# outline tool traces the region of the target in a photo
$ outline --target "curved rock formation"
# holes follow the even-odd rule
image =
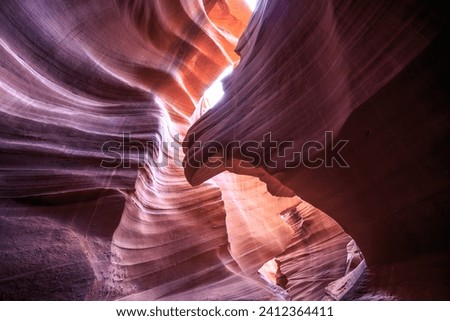
[[[174,141],[170,136],[186,131],[190,117],[201,94],[224,67],[237,59],[233,49],[250,15],[248,10],[238,10],[235,1],[208,1],[204,7],[201,1],[134,1],[68,1],[56,3],[52,1],[3,1],[0,8],[1,20],[1,67],[2,177],[0,186],[4,216],[8,218],[21,217],[49,217],[87,240],[87,244],[99,237],[109,245],[124,207],[124,223],[131,207],[136,178],[138,185],[146,174],[146,156],[165,152],[157,143]],[[86,276],[99,269],[104,273],[86,279],[86,288],[95,287],[94,292],[71,294],[62,287],[56,289],[42,281],[36,290],[49,298],[110,298],[122,295],[121,289],[110,288],[108,267],[92,258],[86,261],[93,266],[86,270]],[[218,189],[200,188],[201,193],[208,193],[204,211],[216,204],[211,221],[224,220]],[[19,227],[15,243],[21,250],[21,260],[31,276],[40,270],[29,253],[33,249],[22,242]],[[175,188],[189,188],[181,169],[166,169],[162,172]],[[222,232],[214,233],[206,240],[216,240],[211,246],[210,253],[227,244],[223,224],[219,222]],[[2,282],[14,278],[18,283],[23,279],[19,276],[10,275],[9,260],[3,260]],[[35,298],[26,294],[13,294],[13,286],[5,285],[4,298]],[[189,213],[197,217],[196,206],[194,201],[191,211],[186,214],[175,203],[174,214],[180,212],[180,222]],[[125,242],[121,227],[116,233],[115,244]],[[134,241],[138,249],[139,233],[127,235],[129,243]],[[195,249],[185,259],[200,260]],[[156,197],[163,200],[165,190],[161,189]],[[197,236],[196,227],[193,222],[190,233]],[[185,195],[198,195],[197,190],[192,190]],[[187,251],[196,246],[185,243]],[[191,278],[192,270],[186,270],[185,275]],[[174,248],[168,255],[177,255]],[[59,293],[54,297],[50,293],[54,290]],[[173,196],[181,190],[172,190]],[[202,217],[199,224],[206,224]]]
[[[436,6],[412,0],[367,2],[363,5],[347,1],[260,1],[253,16],[242,0],[125,1],[121,0],[52,1],[48,0],[3,0],[0,4],[0,122],[1,126],[0,233],[0,299],[15,300],[105,300],[309,300],[358,298],[358,291],[377,288],[401,298],[448,298],[448,200],[448,100],[445,83],[448,73],[445,20]],[[314,141],[308,148],[315,151],[308,160],[331,157],[318,150],[326,131],[334,133],[333,141],[348,140],[341,153],[350,168],[287,166],[284,160],[297,157],[304,143]],[[202,94],[224,68],[235,65],[234,73],[225,80],[225,97],[210,111]],[[284,147],[267,152],[253,144],[264,140],[267,133]],[[242,152],[242,144],[271,164],[258,164]],[[372,282],[357,289],[359,276],[368,274],[361,262],[367,262]],[[351,235],[365,255],[352,260]]]
[[[197,102],[205,89],[225,66],[234,62],[238,57],[233,50],[251,12],[236,1],[180,2],[154,1],[150,2],[92,1],[54,4],[47,1],[4,1],[2,5],[2,78],[3,166],[2,193],[6,223],[14,219],[18,232],[10,242],[21,250],[13,257],[6,251],[2,287],[5,299],[37,299],[26,291],[14,293],[15,284],[34,277],[39,278],[39,285],[28,287],[49,299],[112,298],[139,299],[270,299],[277,295],[255,275],[257,268],[277,252],[268,248],[254,264],[254,272],[243,272],[230,253],[224,208],[218,188],[213,182],[194,189],[186,181],[176,153],[180,138],[186,131]],[[64,228],[83,240],[85,275],[81,290],[74,294],[66,290],[79,280],[66,279],[62,286],[48,281],[54,277],[52,270],[44,279],[33,248],[27,245],[19,231],[27,228],[22,217],[52,221],[46,229]],[[14,274],[15,256],[27,272]],[[62,240],[70,251],[78,251],[77,244]],[[289,233],[277,250],[282,251],[289,239]],[[42,237],[40,231],[35,237],[38,243]],[[1,234],[5,240],[12,232]],[[242,247],[237,240],[232,247]],[[159,159],[168,164],[155,164]],[[56,244],[62,239],[51,239]]]
[[[449,199],[449,113],[446,80],[448,76],[448,28],[442,9],[437,4],[414,1],[371,1],[360,4],[348,1],[307,1],[283,2],[261,1],[258,11],[252,19],[238,46],[242,59],[235,71],[226,81],[224,98],[215,108],[207,113],[191,127],[187,137],[195,133],[195,141],[187,139],[186,176],[191,183],[198,184],[225,169],[240,172],[242,166],[237,159],[251,161],[260,168],[252,174],[258,176],[264,172],[288,187],[305,200],[334,218],[357,242],[365,256],[376,285],[403,298],[449,298],[449,239],[447,235]],[[292,142],[292,148],[283,151],[271,150],[271,164],[263,163],[268,157],[261,148],[251,155],[218,153],[229,166],[213,169],[208,167],[208,141],[219,141],[224,147],[232,140],[262,142],[269,131],[274,142]],[[300,165],[297,153],[303,149],[308,157]],[[337,155],[333,148],[342,153],[342,159],[331,158]]]

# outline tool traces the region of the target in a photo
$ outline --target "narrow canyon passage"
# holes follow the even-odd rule
[[[5,300],[264,300],[449,299],[449,168],[448,25],[439,4],[411,0],[354,2],[344,0],[256,1],[230,0],[125,1],[119,0],[52,1],[48,0],[3,0],[0,5],[1,84],[0,89],[1,154],[0,205],[0,299]],[[223,97],[215,99],[203,93],[227,67],[233,71],[223,79]]]

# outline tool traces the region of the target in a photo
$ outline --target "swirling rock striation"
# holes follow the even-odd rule
[[[134,1],[72,1],[61,3],[46,1],[3,1],[1,5],[2,87],[2,178],[0,187],[2,199],[2,245],[2,299],[278,299],[271,287],[256,276],[256,271],[265,261],[286,247],[290,237],[289,233],[277,241],[277,235],[291,229],[276,216],[289,204],[267,194],[264,184],[259,182],[232,189],[256,198],[246,205],[246,199],[226,201],[230,217],[244,216],[270,201],[275,203],[264,211],[271,219],[256,239],[239,228],[227,230],[222,194],[215,182],[192,188],[185,179],[176,152],[182,153],[179,140],[187,130],[197,103],[206,87],[224,67],[236,61],[238,57],[233,50],[251,13],[238,1]],[[22,291],[14,291],[15,285],[35,279]],[[273,238],[265,244],[263,231],[273,231]],[[26,236],[21,233],[29,230],[29,222],[41,222]],[[30,238],[41,244],[37,255],[35,246],[28,244]],[[153,157],[167,161],[165,166],[155,165]],[[74,278],[61,274],[61,268],[73,267],[68,270]],[[259,252],[254,249],[244,247],[259,244]],[[252,192],[252,186],[258,186],[258,193]]]
[[[446,299],[450,298],[448,218],[450,177],[449,172],[449,102],[447,81],[449,70],[448,25],[444,10],[438,2],[405,1],[368,1],[363,4],[350,1],[262,1],[237,46],[242,58],[235,72],[226,80],[224,97],[218,105],[200,118],[190,129],[187,138],[195,133],[196,141],[186,139],[186,176],[191,183],[198,184],[224,170],[198,166],[194,161],[208,156],[205,142],[217,141],[225,145],[232,140],[262,142],[268,132],[276,142],[293,142],[293,147],[281,153],[272,149],[273,164],[257,164],[268,155],[261,149],[257,150],[259,157],[253,157],[253,165],[258,167],[251,176],[270,176],[337,221],[354,239],[363,252],[373,277],[373,285],[405,299]],[[294,155],[313,142],[310,160],[323,160],[322,167],[298,162]],[[333,161],[333,149],[339,141],[347,141],[341,150],[345,163]],[[223,163],[241,164],[238,159],[248,161],[248,157],[236,154],[233,163],[228,157]],[[295,160],[297,166],[287,166],[285,159]],[[231,171],[240,172],[242,166],[235,166]],[[333,140],[327,139],[326,132],[333,133]]]
[[[375,286],[404,298],[448,298],[448,221],[445,214],[448,207],[448,97],[445,87],[448,71],[445,21],[437,5],[408,1],[370,1],[361,5],[348,1],[261,1],[253,16],[241,0],[149,1],[102,0],[93,1],[5,0],[0,3],[0,131],[0,223],[0,299],[145,300],[319,300],[331,294],[340,299],[332,287],[354,277],[349,272],[347,245],[353,236],[363,252]],[[323,142],[325,131],[334,131],[334,140],[348,139],[343,155],[350,168],[288,168],[281,162],[265,167],[238,160],[242,155],[226,158],[223,167],[212,168],[207,161],[193,167],[191,160],[205,151],[192,145],[191,134],[200,142],[260,141],[268,131],[276,141],[292,141],[294,149],[272,159],[290,158],[306,141]],[[225,95],[217,107],[208,111],[201,95],[228,65],[235,65],[235,72],[225,80]],[[276,271],[260,269],[267,261],[275,262]],[[186,168],[181,167],[186,152]]]

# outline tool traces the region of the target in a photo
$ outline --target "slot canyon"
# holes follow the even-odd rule
[[[445,2],[412,0],[258,0],[254,9],[245,0],[1,0],[0,7],[0,300],[450,300],[450,32]],[[223,97],[210,97],[204,93],[228,67],[232,72],[222,78]]]

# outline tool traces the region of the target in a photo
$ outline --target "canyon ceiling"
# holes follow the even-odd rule
[[[260,0],[253,14],[243,0],[63,0],[1,0],[0,9],[0,300],[249,300],[450,299],[450,95],[449,81],[450,33],[444,5],[436,1]],[[212,109],[204,92],[227,66],[234,65],[234,72],[223,80],[224,96]],[[276,147],[263,148],[268,136]]]

